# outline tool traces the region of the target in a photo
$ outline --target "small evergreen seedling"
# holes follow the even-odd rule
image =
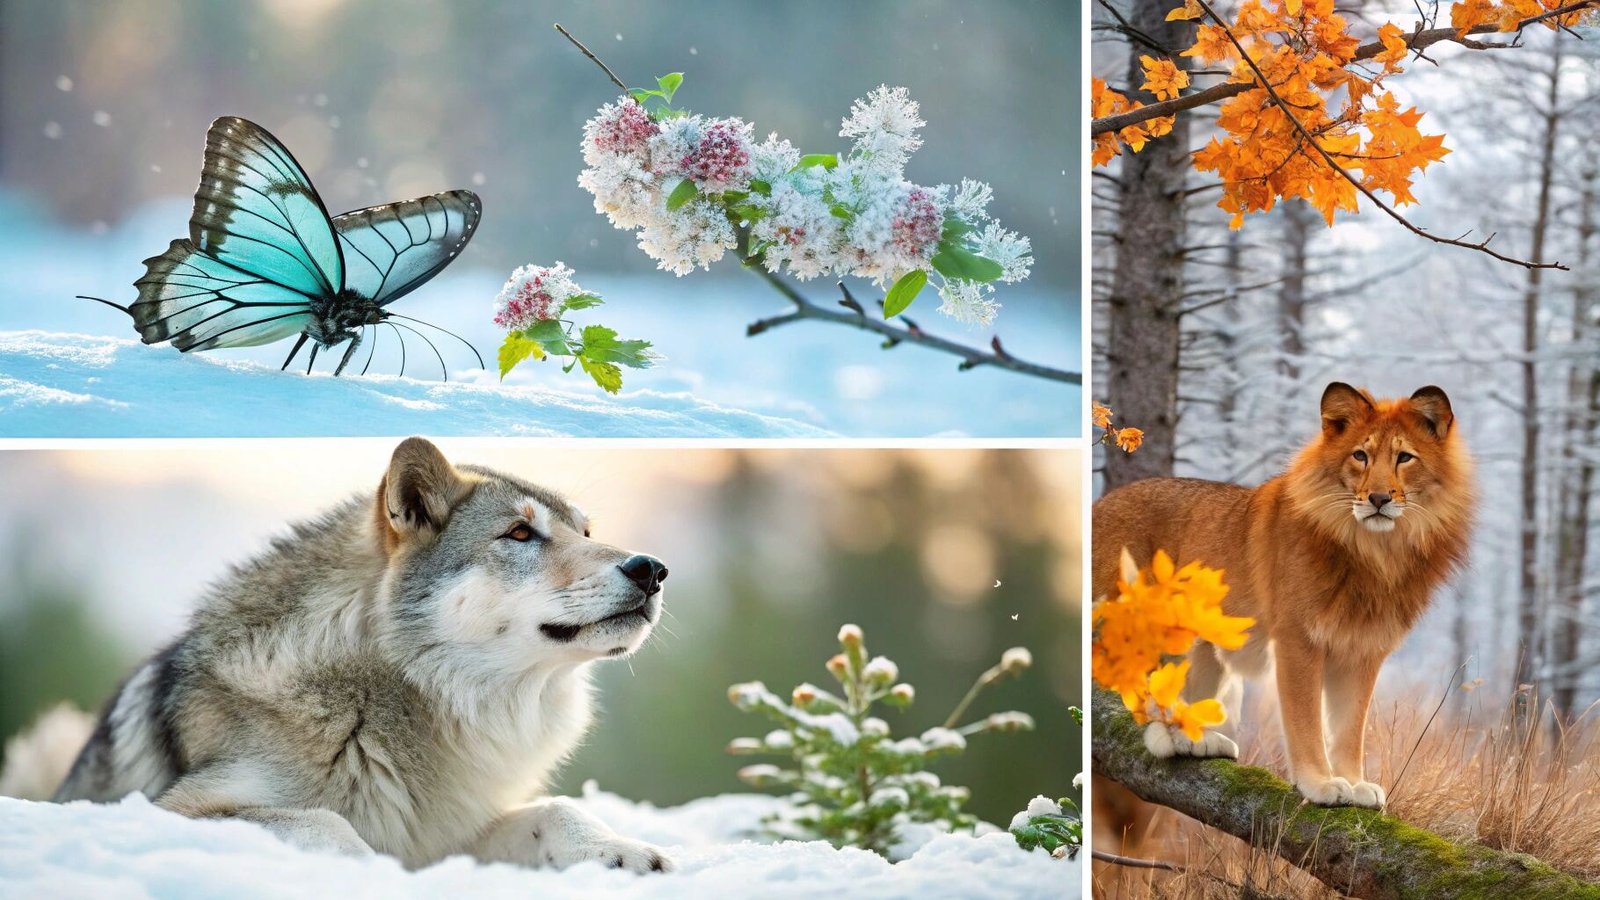
[[[973,829],[978,820],[961,809],[970,794],[965,787],[944,785],[927,767],[937,756],[963,752],[969,736],[986,732],[1032,730],[1033,719],[1020,711],[996,713],[958,728],[956,724],[981,689],[1031,666],[1031,654],[1021,646],[1005,652],[1001,662],[981,675],[942,726],[927,729],[919,737],[893,738],[888,723],[872,714],[876,702],[903,710],[915,700],[913,685],[898,682],[898,666],[887,657],[868,657],[861,628],[846,624],[837,635],[842,650],[825,665],[841,689],[842,697],[808,683],[797,686],[787,702],[758,681],[731,686],[728,696],[740,710],[760,712],[782,726],[761,738],[737,738],[728,747],[735,754],[769,753],[789,757],[790,767],[762,763],[742,768],[737,775],[752,786],[790,788],[793,807],[763,821],[776,835],[828,841],[836,846],[858,846],[887,856],[907,823],[923,823],[944,831]]]
[[[1082,847],[1082,820],[1076,804],[1066,796],[1054,801],[1040,794],[1030,802],[1027,808],[1013,817],[1009,830],[1021,848],[1030,851],[1039,847],[1057,859],[1075,857]],[[1069,713],[1078,725],[1082,725],[1082,710],[1076,707],[1069,707]],[[1073,781],[1074,789],[1081,789],[1083,777],[1081,772]]]

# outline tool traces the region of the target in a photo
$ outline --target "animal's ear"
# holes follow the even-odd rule
[[[1423,420],[1435,439],[1447,436],[1453,424],[1454,418],[1449,399],[1443,390],[1437,386],[1429,385],[1417,390],[1410,398],[1410,406]]]
[[[1330,436],[1340,435],[1352,424],[1363,421],[1375,412],[1374,404],[1364,392],[1343,382],[1334,382],[1327,386],[1321,400],[1321,419],[1324,433]]]
[[[386,545],[391,550],[396,542],[432,535],[442,531],[452,509],[469,491],[469,482],[453,467],[436,446],[423,438],[410,437],[397,446],[378,492],[376,514],[382,527]]]

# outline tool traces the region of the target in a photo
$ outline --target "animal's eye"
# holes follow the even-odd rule
[[[517,523],[501,537],[520,542],[527,542],[535,537],[535,533],[531,527],[526,523],[522,522]]]
[[[1358,449],[1353,454],[1353,458],[1359,462],[1364,464],[1368,462],[1368,457],[1365,451]]]
[[[1411,453],[1402,451],[1397,456],[1397,462],[1401,464],[1411,461],[1416,458]]]
[[[587,525],[583,530],[583,536],[586,538],[592,538],[591,530]]]

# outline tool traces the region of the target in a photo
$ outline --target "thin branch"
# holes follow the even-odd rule
[[[587,57],[599,66],[619,89],[626,93],[628,88],[615,74],[610,68],[582,43],[558,23],[554,23],[554,28],[570,41]]]
[[[1304,141],[1317,151],[1325,163],[1391,218],[1416,235],[1435,242],[1482,252],[1498,260],[1531,269],[1556,269],[1566,271],[1568,267],[1560,263],[1546,263],[1524,260],[1499,253],[1488,246],[1495,235],[1491,234],[1481,242],[1472,242],[1436,235],[1414,224],[1395,209],[1377,197],[1376,193],[1335,160],[1332,154],[1319,143],[1273,86],[1255,61],[1247,52],[1231,29],[1206,0],[1196,0],[1208,17],[1220,27],[1254,74],[1260,86],[1284,113]],[[1586,0],[1579,6],[1588,6],[1600,0]]]
[[[1026,361],[1013,356],[1005,350],[998,337],[991,339],[991,352],[929,334],[910,320],[900,317],[907,324],[898,326],[871,316],[841,281],[839,285],[844,297],[839,304],[850,312],[837,311],[814,304],[774,273],[768,272],[762,265],[748,267],[765,280],[794,305],[793,311],[752,322],[746,329],[747,336],[754,336],[787,324],[808,320],[831,322],[879,334],[885,338],[883,349],[890,349],[902,343],[916,344],[960,357],[958,369],[963,371],[983,366],[991,366],[1050,380],[1082,386],[1082,374]]]
[[[1149,120],[1216,103],[1256,88],[1253,82],[1227,82],[1169,100],[1153,103],[1126,112],[1091,120],[1091,136],[1112,132]],[[1459,31],[1454,28],[1437,28],[1415,33],[1403,39],[1410,50],[1418,51],[1442,42],[1459,43],[1472,49],[1484,49],[1490,46],[1456,37]],[[1600,0],[1579,0],[1520,22],[1519,29],[1550,18],[1600,7]],[[1381,42],[1375,41],[1359,46],[1352,62],[1372,59],[1385,50]],[[1470,29],[1469,34],[1485,34],[1500,33],[1499,27],[1485,24]]]

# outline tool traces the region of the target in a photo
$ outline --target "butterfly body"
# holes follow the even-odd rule
[[[145,344],[169,341],[181,352],[262,345],[300,334],[285,368],[304,344],[314,342],[311,353],[349,343],[335,375],[346,368],[367,329],[383,324],[415,331],[394,321],[388,305],[433,277],[459,254],[473,234],[481,214],[481,202],[473,192],[459,190],[358,210],[331,218],[308,177],[286,148],[263,128],[238,117],[224,117],[212,122],[188,237],[173,241],[164,253],[145,260],[146,274],[134,283],[140,296],[126,308],[101,300],[130,314]]]

